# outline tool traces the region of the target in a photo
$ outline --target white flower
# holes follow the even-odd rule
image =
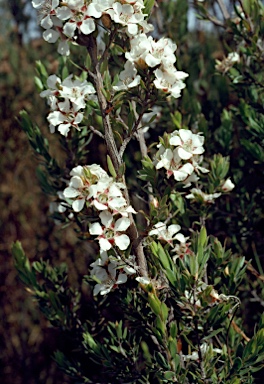
[[[97,295],[99,292],[102,296],[108,293],[114,288],[118,285],[127,282],[127,275],[123,273],[119,273],[117,269],[118,265],[117,261],[109,258],[106,252],[101,252],[100,257],[93,263],[91,265],[93,268],[91,272],[91,276],[95,276],[94,277],[101,282],[96,284],[94,288],[94,295]]]
[[[238,53],[236,52],[230,52],[227,57],[223,57],[225,58],[221,61],[220,60],[216,60],[216,64],[215,66],[216,70],[225,74],[227,72],[232,68],[234,64],[239,62],[240,61],[240,57]]]
[[[51,43],[55,43],[58,39],[60,35],[56,30],[51,29],[47,29],[47,30],[43,32],[43,39],[48,42]]]
[[[142,0],[138,0],[136,1],[132,1],[131,4],[126,4],[129,2],[122,4],[116,1],[113,5],[112,8],[105,12],[111,17],[114,22],[122,25],[127,27],[127,32],[131,35],[136,35],[138,32],[138,27],[144,20],[144,15],[141,11],[142,8],[144,8],[144,4]]]
[[[77,111],[79,108],[74,105],[70,106],[70,100],[66,99],[62,102],[58,102],[58,110],[52,112],[48,115],[47,119],[50,123],[51,132],[54,132],[54,127],[58,126],[58,130],[63,136],[67,137],[68,134],[71,127],[73,127],[79,130],[79,125],[83,119],[83,113]]]
[[[118,267],[119,271],[125,272],[128,275],[133,275],[141,268],[137,265],[136,261],[136,257],[131,255],[126,259],[121,259],[119,255],[117,259]]]
[[[72,202],[72,207],[75,212],[79,212],[83,209],[85,202],[89,200],[92,196],[93,192],[92,186],[97,183],[100,178],[107,178],[108,176],[106,172],[97,164],[85,166],[84,167],[80,166],[74,167],[70,173],[72,177],[70,181],[69,186],[65,189],[63,193],[66,198],[74,199],[73,204]]]
[[[176,181],[184,181],[189,176],[193,173],[194,169],[193,165],[190,163],[183,164],[180,157],[179,157],[177,149],[171,150],[170,148],[166,149],[164,147],[164,151],[163,154],[161,150],[162,146],[159,151],[161,154],[159,155],[160,159],[157,163],[156,165],[156,169],[159,169],[163,167],[167,170],[167,175],[168,179],[171,175],[173,175]]]
[[[73,127],[79,130],[79,125],[83,119],[83,114],[79,109],[85,109],[86,105],[85,101],[90,99],[95,92],[94,87],[86,81],[81,82],[78,80],[73,80],[71,75],[62,81],[60,78],[55,75],[48,76],[47,83],[48,89],[40,93],[40,97],[47,97],[48,103],[53,111],[48,116],[48,120],[50,123],[50,129],[52,133],[55,131],[55,127],[58,126],[58,130],[62,135],[67,136],[71,127]],[[64,99],[64,101],[60,100]]]
[[[197,188],[192,188],[190,191],[191,193],[187,195],[186,196],[187,199],[202,199],[203,202],[208,203],[214,203],[214,200],[222,195],[219,193],[208,194],[204,193],[204,192]]]
[[[119,78],[119,82],[112,88],[116,91],[125,90],[127,90],[136,86],[139,85],[141,77],[137,75],[137,71],[134,65],[129,61],[125,62],[124,70],[120,72]]]
[[[230,62],[235,63],[240,61],[240,57],[238,53],[236,52],[232,52],[228,54],[227,58]]]
[[[40,93],[40,97],[45,97],[54,96],[58,98],[64,98],[71,101],[74,105],[75,111],[86,107],[85,100],[89,100],[91,95],[95,93],[94,87],[86,81],[86,80],[82,82],[77,79],[73,79],[73,75],[70,75],[62,81],[59,77],[55,75],[48,76],[47,83],[48,89]]]
[[[93,86],[94,85],[89,84],[86,80],[82,82],[78,80],[74,80],[72,79],[72,75],[70,75],[62,82],[60,92],[60,96],[68,99],[77,106],[75,107],[79,109],[81,108],[85,108],[86,106],[85,100],[88,100],[88,95],[94,94],[96,92]]]
[[[194,134],[189,130],[184,129],[180,129],[180,130],[173,133],[169,141],[170,144],[177,147],[177,152],[180,158],[184,160],[186,160],[190,159],[193,155],[202,154],[204,151],[203,145],[204,141],[204,137],[199,134]]]
[[[150,36],[148,39],[150,43],[150,47],[149,51],[146,55],[145,60],[146,64],[150,67],[155,67],[158,65],[163,64],[165,68],[167,65],[169,66],[176,62],[176,58],[174,54],[174,51],[175,53],[177,47],[175,43],[173,43],[171,39],[165,38],[164,37],[157,41],[157,42]]]
[[[221,354],[223,351],[221,349],[217,348],[213,348],[212,344],[210,344],[210,345],[204,342],[205,343],[202,343],[200,347],[201,355],[204,357],[209,350],[211,350],[216,353]],[[199,356],[198,351],[193,351],[191,355],[182,355],[183,360],[186,361],[192,360],[196,361],[199,360],[200,357]]]
[[[166,69],[170,72],[177,72],[175,67],[173,65],[176,61],[176,57],[174,53],[177,47],[175,43],[171,40],[167,38],[162,38],[156,42],[152,36],[147,37],[145,33],[142,33],[135,36],[131,41],[131,50],[125,55],[128,60],[137,64],[141,67],[146,66],[153,68],[161,65],[164,70]],[[174,83],[175,81],[175,75],[174,76]]]
[[[88,7],[84,4],[83,0],[69,0],[64,2],[62,7],[58,8],[56,14],[59,19],[63,21],[67,20],[63,27],[63,32],[66,36],[71,38],[75,36],[76,29],[79,29],[83,34],[87,35],[91,33],[95,30],[95,24],[93,18],[91,18],[88,12]]]
[[[131,47],[130,51],[126,52],[125,57],[130,61],[137,64],[141,67],[146,66],[145,62],[145,58],[148,53],[151,49],[151,45],[150,41],[146,35],[147,34],[139,34],[130,40]]]
[[[113,213],[119,213],[119,209],[127,206],[127,202],[123,195],[121,190],[126,188],[123,183],[118,183],[113,181],[113,178],[108,177],[106,178],[101,178],[95,186],[91,187],[92,199],[91,204],[95,206],[96,209],[101,210],[105,210],[109,209],[113,211]]]
[[[154,80],[154,84],[158,90],[159,89],[160,89],[167,93],[169,93],[175,98],[179,98],[181,95],[181,90],[185,88],[186,85],[184,84],[182,80],[183,80],[189,75],[185,73],[184,72],[175,70],[176,71],[166,71],[166,69],[157,68],[154,72],[156,79]]]
[[[178,240],[181,243],[185,243],[186,241],[185,237],[180,233],[177,233],[180,231],[181,227],[177,224],[173,224],[167,227],[165,223],[161,222],[156,223],[153,228],[148,234],[149,236],[153,236],[154,235],[158,236],[158,239],[163,240],[171,244],[174,240]]]
[[[151,280],[149,278],[145,277],[138,277],[134,280],[138,281],[140,284],[146,285],[151,284]]]
[[[172,258],[175,263],[178,258],[183,259],[185,255],[193,255],[193,251],[190,249],[191,243],[187,242],[188,238],[185,238],[185,242],[177,243],[173,249],[173,250],[171,251],[176,253],[176,255],[172,257]]]
[[[203,156],[199,155],[193,155],[191,159],[191,162],[194,167],[195,173],[196,171],[199,175],[200,172],[205,173],[211,172],[206,168],[199,165],[203,163]]]
[[[221,188],[224,192],[230,192],[235,186],[235,185],[231,180],[229,177],[224,183]]]
[[[58,53],[62,55],[63,56],[69,56],[70,54],[69,44],[67,40],[65,40],[60,42],[59,41],[58,50],[57,48]]]
[[[114,217],[111,213],[107,211],[102,211],[99,216],[102,222],[102,226],[98,223],[93,223],[89,225],[89,231],[91,235],[98,235],[97,239],[99,240],[100,249],[103,251],[108,251],[114,244],[121,250],[127,249],[130,243],[130,240],[128,236],[120,233],[126,230],[130,225],[130,221],[127,217],[123,217],[114,222]]]

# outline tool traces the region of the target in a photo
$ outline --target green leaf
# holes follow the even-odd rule
[[[148,296],[148,301],[151,308],[154,313],[158,316],[161,314],[161,302],[158,298],[157,296],[152,293],[149,293]]]
[[[155,3],[155,0],[144,0],[144,4],[145,8],[143,9],[144,13],[148,15],[149,16],[150,16],[152,9]]]
[[[146,361],[150,363],[152,361],[152,357],[149,350],[147,343],[144,341],[142,341],[141,344],[141,349],[142,347],[144,357]]]
[[[30,263],[23,250],[22,245],[19,241],[16,241],[16,242],[12,244],[12,250],[11,248],[13,259],[14,257],[14,263],[17,270],[19,274],[20,279],[27,285],[32,288],[38,288],[38,286],[35,273],[33,272],[31,268]]]
[[[69,75],[69,71],[67,67],[65,65],[62,70],[62,80],[65,80]]]
[[[176,375],[175,377],[175,372],[171,371],[166,371],[164,374],[164,378],[167,380],[177,380]]]
[[[207,242],[207,235],[206,228],[204,227],[202,227],[200,233],[198,241],[198,247],[200,247],[204,248]]]
[[[182,116],[180,112],[178,111],[177,111],[173,114],[171,114],[171,117],[173,122],[177,129],[181,129],[182,127]]]
[[[169,311],[167,306],[163,301],[161,304],[161,316],[163,320],[163,321],[167,321],[168,317],[168,315]]]
[[[178,332],[177,325],[176,321],[173,321],[170,325],[170,335],[174,340],[176,337]]]
[[[44,88],[43,84],[40,78],[36,76],[34,77],[34,81],[37,91],[40,92],[44,89]]]
[[[108,169],[110,173],[113,176],[111,177],[117,178],[117,175],[113,164],[111,159],[109,155],[107,155],[107,161]]]

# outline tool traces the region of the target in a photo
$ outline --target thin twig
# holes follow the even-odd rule
[[[206,13],[206,17],[215,25],[220,27],[225,28],[225,24],[221,21],[216,18],[208,13],[207,11]]]
[[[118,29],[117,25],[113,31],[111,31],[109,41],[99,61],[99,65],[101,65],[101,64],[107,56],[108,54],[109,49],[115,37],[118,30]]]
[[[140,150],[143,158],[147,157],[148,153],[148,150],[145,139],[144,134],[143,128],[141,128],[141,122],[143,115],[143,113],[141,119],[136,110],[136,105],[134,101],[132,101],[132,105],[134,113],[134,114],[139,122],[138,125],[138,130],[136,136],[140,146]],[[154,198],[153,193],[153,189],[149,181],[147,185],[147,186],[149,194],[148,193],[149,203],[153,202]]]
[[[231,323],[232,326],[235,331],[239,334],[248,342],[251,340],[244,332],[235,322],[236,321],[232,320]],[[230,318],[231,316],[229,313],[228,317]]]
[[[247,264],[247,270],[249,270],[254,276],[258,278],[263,282],[264,280],[264,275],[262,275],[247,261],[244,262]]]
[[[229,19],[230,17],[230,16],[225,4],[224,4],[223,0],[217,0],[217,2],[222,13],[225,20]]]
[[[252,292],[251,290],[251,293],[253,297],[253,298],[249,300],[252,302],[256,302],[260,303],[261,306],[264,307],[264,300],[261,299],[258,295],[256,291],[257,290],[253,290]]]
[[[124,139],[122,144],[119,150],[119,154],[122,159],[125,150],[132,137],[132,135],[131,135],[129,136]]]
[[[129,131],[129,127],[128,126],[119,114],[116,118],[116,121],[120,122],[127,131]]]
[[[100,72],[100,66],[97,57],[97,47],[95,38],[91,35],[89,43],[87,50],[88,49],[94,69],[95,73],[91,74],[91,76],[93,79],[96,90],[102,117],[105,134],[105,138],[108,152],[110,156],[114,166],[116,172],[118,173],[122,162],[118,152],[112,129],[110,120],[110,116],[106,112],[108,105],[107,101],[102,91],[104,87],[103,82],[102,76]]]
[[[94,128],[93,126],[89,126],[89,128],[93,133],[102,138],[105,140],[105,138],[103,134],[99,131]]]
[[[142,158],[146,157],[147,155],[147,147],[144,135],[144,132],[142,128],[141,127],[141,122],[143,115],[141,112],[141,119],[136,110],[136,106],[135,101],[132,101],[132,106],[134,114],[137,119],[138,125],[138,129],[136,135],[137,139],[138,139],[142,156]]]
[[[131,132],[130,135],[125,138],[119,150],[119,154],[121,158],[122,158],[126,148],[129,143],[134,136],[136,136],[138,140],[138,138],[136,135],[141,129],[141,121],[143,116],[147,109],[151,108],[153,105],[153,101],[149,102],[146,102],[140,114],[138,115],[136,111],[136,114],[134,109],[134,111],[136,119],[136,122],[135,122]],[[144,146],[143,141],[143,139],[141,142],[143,146]],[[145,151],[145,150],[143,147],[143,151]],[[148,154],[146,153],[147,154],[143,156],[145,156]]]

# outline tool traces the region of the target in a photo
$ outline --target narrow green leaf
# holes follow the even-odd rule
[[[112,176],[112,177],[116,178],[117,176],[114,166],[111,159],[109,155],[107,155],[107,161],[108,169],[110,173]]]

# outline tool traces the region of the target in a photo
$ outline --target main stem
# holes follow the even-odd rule
[[[103,85],[103,79],[100,70],[100,64],[97,58],[97,50],[96,41],[94,37],[90,35],[89,44],[87,48],[90,55],[92,64],[94,69],[94,73],[92,75],[93,80],[96,90],[99,104],[101,112],[103,125],[104,129],[104,136],[106,143],[108,153],[111,159],[117,174],[120,178],[120,171],[123,161],[119,154],[114,137],[110,119],[110,115],[106,112],[108,107],[108,104],[103,92],[102,93]],[[129,217],[131,224],[129,228],[129,236],[131,240],[133,250],[135,254],[140,271],[141,276],[148,277],[148,273],[147,264],[142,243],[142,241],[139,236],[135,222],[132,214],[129,212]],[[128,205],[130,205],[130,199],[127,186],[124,191],[124,195],[127,201]],[[126,186],[124,175],[123,177],[123,182]]]

